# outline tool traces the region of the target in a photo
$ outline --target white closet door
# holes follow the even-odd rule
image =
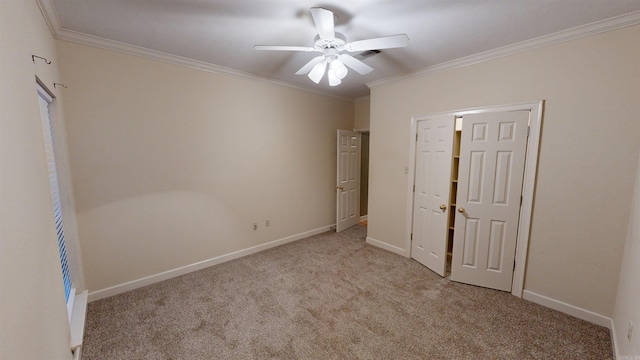
[[[508,112],[464,115],[461,143],[456,214],[451,274],[451,280],[507,291],[511,291],[521,199],[522,185],[526,151],[529,110]]]
[[[455,120],[454,116],[445,116],[419,121],[417,126],[416,167],[411,256],[416,260],[440,275],[445,276],[447,257],[447,243],[449,204],[451,185],[452,152]]]

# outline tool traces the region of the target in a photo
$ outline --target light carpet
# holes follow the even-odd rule
[[[89,304],[82,359],[436,359],[613,359],[609,331],[604,328],[515,297],[508,293],[452,282],[437,275],[415,261],[365,244],[366,228],[357,226],[340,233],[328,232]]]

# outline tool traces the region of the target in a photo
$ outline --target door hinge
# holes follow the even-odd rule
[[[520,205],[522,205],[523,201],[523,196],[521,195]]]
[[[530,126],[527,127],[527,132],[526,136],[529,137],[530,133]]]
[[[415,183],[413,186],[413,191],[415,194]]]
[[[416,143],[418,140],[418,135],[420,134],[416,134]]]
[[[413,235],[411,232],[410,237],[411,242],[413,239]]]

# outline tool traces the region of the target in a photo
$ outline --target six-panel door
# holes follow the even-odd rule
[[[357,224],[359,220],[360,193],[359,195],[360,177],[360,158],[361,146],[360,141],[361,133],[343,130],[338,130],[337,137],[337,170],[336,201],[336,232],[339,232]]]
[[[511,290],[512,282],[526,150],[529,111],[515,111],[511,112],[487,113],[464,115],[461,142],[457,200],[451,273],[452,280],[507,291]]]
[[[455,121],[454,116],[446,116],[419,121],[417,127],[416,167],[411,256],[418,261],[443,277],[446,271],[447,251],[448,214],[450,210],[449,203],[451,187],[451,174],[453,141]]]

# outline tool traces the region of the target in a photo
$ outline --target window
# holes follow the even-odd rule
[[[62,133],[56,135],[55,131],[60,124],[57,120],[57,105],[53,96],[38,81],[37,91],[42,124],[44,145],[53,207],[52,213],[55,224],[68,317],[71,342],[70,346],[75,359],[80,357],[81,348],[85,323],[88,292],[85,288],[77,236],[75,212],[72,193],[70,175],[68,169],[64,137]],[[61,148],[55,149],[56,139]],[[56,160],[56,150],[60,156]]]
[[[53,97],[45,90],[40,86],[38,86],[38,95],[41,117],[43,128],[44,141],[50,188],[53,204],[53,212],[55,223],[59,253],[64,284],[65,296],[69,318],[72,312],[75,293],[72,280],[67,252],[67,245],[65,241],[64,223],[60,191],[58,180],[58,171],[55,158],[53,139],[49,109],[50,104],[54,101]]]

